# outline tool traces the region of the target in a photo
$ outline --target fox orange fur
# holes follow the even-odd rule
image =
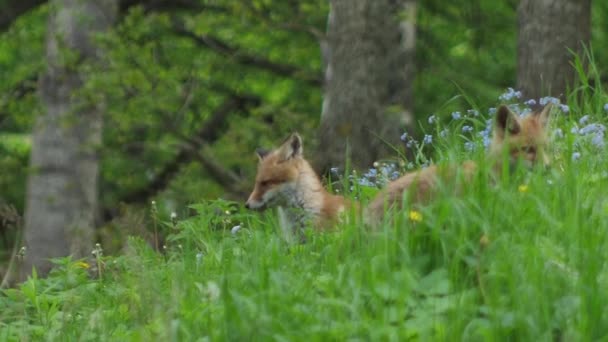
[[[254,188],[246,203],[247,208],[260,210],[274,206],[279,206],[287,210],[287,217],[291,226],[300,226],[307,222],[311,222],[316,228],[323,228],[329,226],[337,220],[340,214],[351,205],[344,197],[329,193],[323,186],[318,176],[303,155],[302,138],[295,132],[278,148],[269,152],[261,150],[256,151],[259,158],[258,168]]]
[[[546,128],[552,105],[548,105],[541,110],[522,118],[511,112],[507,106],[503,105],[497,109],[492,141],[489,150],[488,161],[494,175],[500,175],[503,168],[503,162],[506,156],[511,168],[520,163],[530,168],[536,165],[548,165],[549,161],[546,151],[547,141]],[[441,182],[454,182],[456,193],[461,189],[463,182],[470,182],[479,168],[474,161],[465,161],[462,165],[441,166],[433,165],[425,169],[406,174],[392,182],[369,203],[366,214],[368,221],[374,223],[382,218],[387,209],[396,208],[402,208],[404,199],[410,205],[422,204],[427,203],[435,196]]]

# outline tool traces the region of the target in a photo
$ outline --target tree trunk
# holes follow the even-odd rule
[[[588,45],[590,40],[590,26],[591,0],[521,0],[518,10],[519,27],[518,46],[518,87],[526,98],[538,99],[539,97],[549,95],[557,97],[564,96],[568,87],[574,84],[576,72],[571,64],[573,56],[569,49],[580,54],[584,45]]]
[[[376,160],[387,155],[391,149],[387,144],[397,145],[403,129],[412,125],[412,80],[414,76],[415,24],[416,2],[411,0],[332,0],[327,31],[327,40],[322,47],[325,68],[325,88],[320,131],[320,145],[318,150],[316,164],[321,171],[326,171],[331,167],[344,167],[346,158],[350,158],[354,168],[367,168]]]
[[[51,4],[46,50],[47,71],[40,81],[40,98],[46,112],[39,117],[34,129],[26,203],[25,224],[25,241],[28,248],[25,261],[25,275],[35,266],[39,274],[45,275],[51,268],[49,258],[71,255],[78,258],[90,255],[92,249],[94,226],[98,200],[99,149],[101,144],[103,101],[93,102],[87,94],[77,93],[86,81],[85,68],[99,62],[102,54],[95,41],[95,35],[108,29],[116,18],[117,5],[115,0],[53,0]]]

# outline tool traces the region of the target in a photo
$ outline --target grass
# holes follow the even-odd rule
[[[608,245],[607,152],[593,145],[592,138],[573,131],[587,124],[578,122],[582,114],[590,114],[590,122],[606,124],[606,114],[601,107],[607,98],[596,85],[584,84],[572,92],[569,115],[559,115],[552,125],[565,133],[553,142],[553,172],[519,173],[493,187],[482,180],[472,183],[461,196],[443,196],[414,215],[405,209],[377,231],[366,230],[356,218],[325,234],[309,231],[306,244],[289,244],[281,236],[278,220],[273,213],[253,214],[222,200],[193,205],[198,214],[175,223],[165,222],[164,229],[171,232],[164,253],[158,253],[142,241],[132,237],[123,256],[103,256],[99,249],[95,263],[87,264],[77,260],[60,259],[51,275],[43,280],[35,276],[18,287],[0,292],[0,340],[337,340],[356,339],[360,340],[567,341],[600,340],[608,338]],[[462,121],[447,124],[453,131],[444,143],[436,137],[441,162],[474,158],[483,160],[483,149],[467,153],[463,148]],[[469,117],[469,123],[479,129],[486,120]],[[239,223],[242,228],[233,234],[231,228]],[[474,132],[465,139],[479,141]],[[573,153],[580,153],[580,159],[572,160]],[[430,127],[438,132],[444,127]]]

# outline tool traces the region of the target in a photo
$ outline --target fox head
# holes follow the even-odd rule
[[[296,184],[300,171],[299,165],[304,161],[302,156],[303,150],[301,137],[297,133],[293,133],[281,146],[272,151],[256,150],[259,161],[258,168],[254,188],[245,205],[248,209],[262,209],[279,203],[295,191]]]
[[[494,129],[490,152],[495,158],[503,158],[505,152],[508,156],[510,165],[516,165],[520,163],[525,166],[531,168],[538,165],[548,167],[550,162],[546,149],[548,141],[546,131],[550,112],[552,107],[550,103],[541,110],[533,113],[522,118],[512,112],[506,105],[502,105],[497,109]]]

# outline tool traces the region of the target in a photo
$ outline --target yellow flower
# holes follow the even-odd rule
[[[408,214],[409,219],[414,222],[421,222],[423,218],[421,213],[419,211],[411,210],[410,210]]]
[[[75,263],[76,266],[81,268],[86,269],[90,268],[90,265],[88,263],[81,261],[79,261]]]
[[[528,185],[523,184],[518,187],[518,191],[521,193],[524,193],[528,191]]]

